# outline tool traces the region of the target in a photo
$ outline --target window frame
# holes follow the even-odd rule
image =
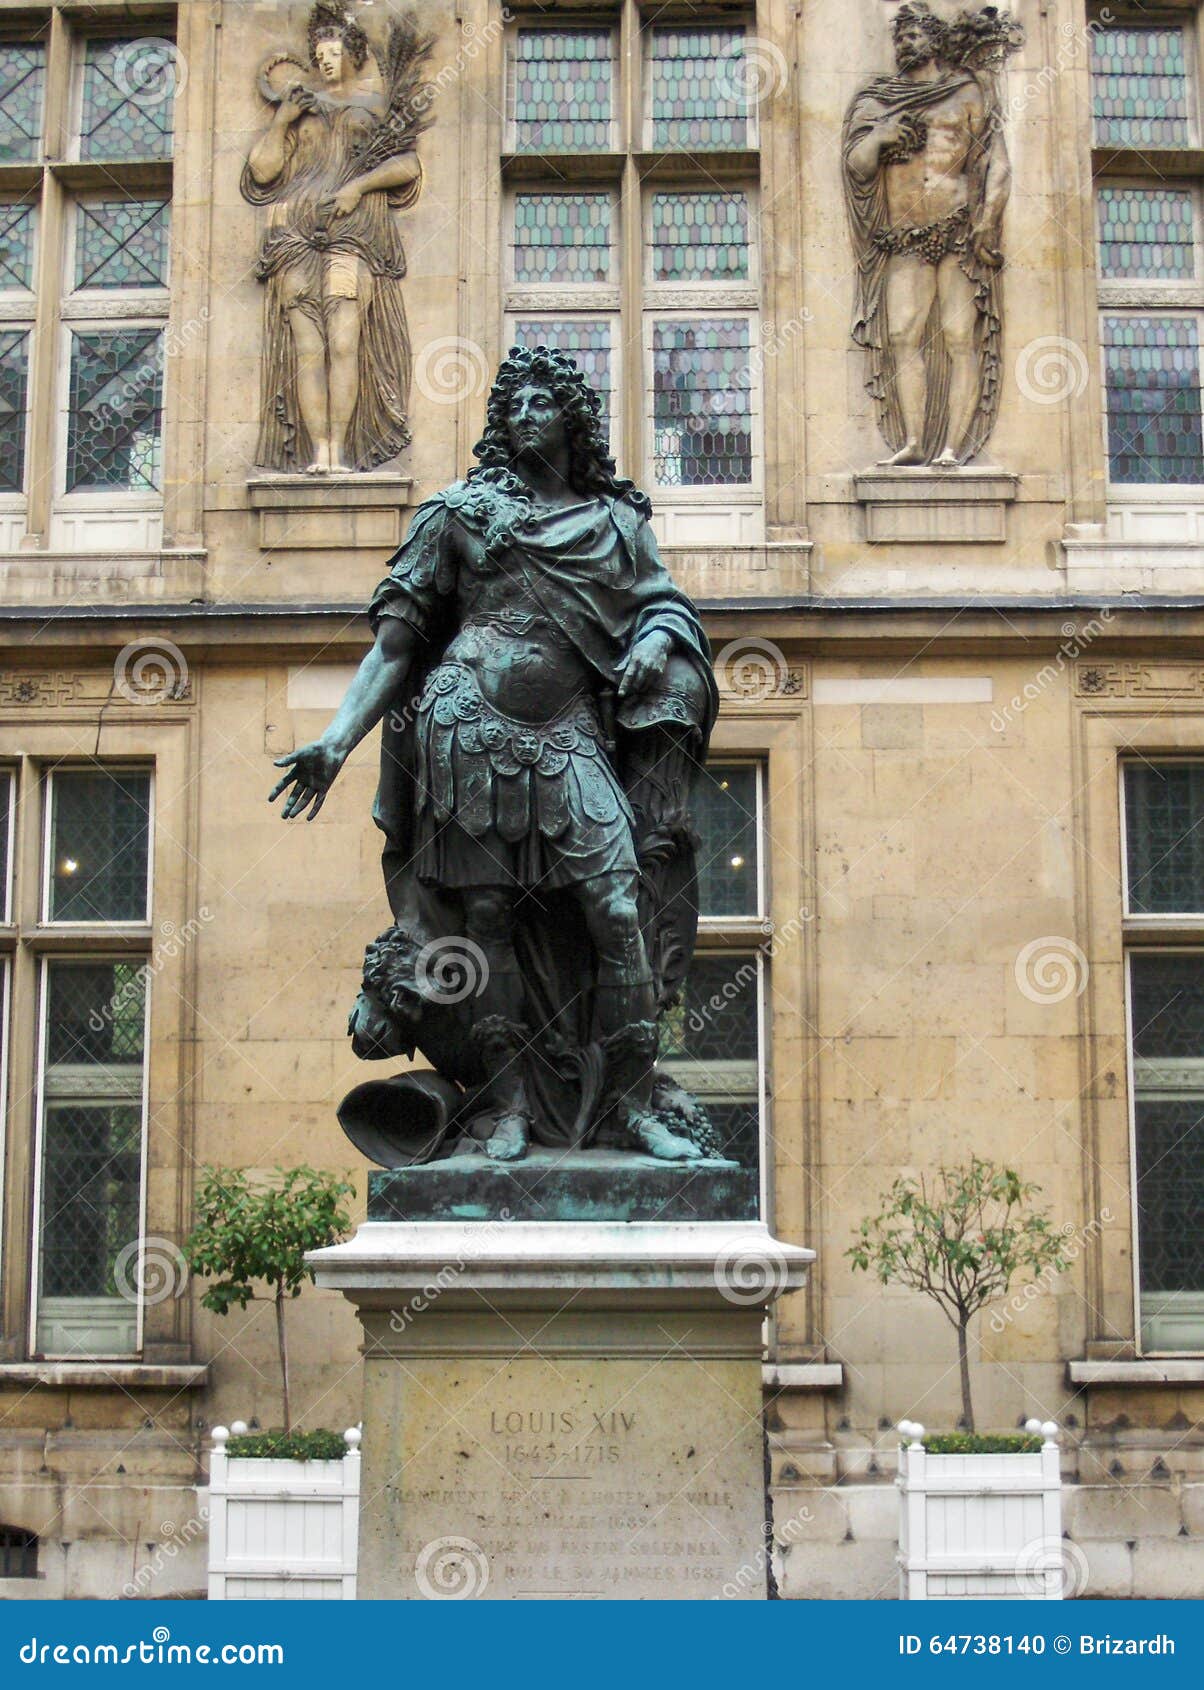
[[[1120,12],[1119,16],[1106,6],[1094,10],[1088,26],[1089,35],[1094,36],[1111,29],[1130,31],[1179,29],[1184,39],[1184,61],[1187,72],[1187,136],[1182,142],[1154,145],[1103,139],[1097,134],[1094,110],[1094,89],[1089,40],[1087,61],[1088,83],[1088,104],[1091,144],[1099,152],[1137,152],[1155,155],[1195,149],[1201,146],[1201,104],[1199,42],[1195,17],[1185,12],[1169,11],[1159,15]]]
[[[624,151],[625,103],[623,96],[623,62],[620,24],[614,15],[596,13],[570,14],[556,21],[537,21],[529,14],[521,14],[510,23],[505,38],[502,120],[504,154],[521,159],[552,158],[566,156],[588,159],[603,159]],[[516,90],[517,40],[521,35],[583,33],[587,31],[605,32],[610,41],[611,91],[611,111],[608,123],[608,145],[604,148],[571,150],[520,149],[518,145],[516,106]]]
[[[54,511],[65,514],[78,514],[90,511],[116,512],[159,511],[163,509],[167,475],[163,457],[167,435],[166,421],[167,319],[142,313],[126,317],[90,315],[81,319],[63,312],[60,316],[56,379]],[[67,489],[71,409],[71,371],[74,337],[96,333],[134,331],[153,328],[160,336],[160,392],[158,448],[161,486],[153,490],[115,487]]]
[[[1201,396],[1201,463],[1204,467],[1204,306],[1195,308],[1184,304],[1134,306],[1130,303],[1120,307],[1105,304],[1101,298],[1098,308],[1100,323],[1100,376],[1102,400],[1101,417],[1107,500],[1111,505],[1133,502],[1204,502],[1204,477],[1198,482],[1124,482],[1113,479],[1109,429],[1109,395],[1106,347],[1102,330],[1104,316],[1140,315],[1181,320],[1194,320],[1197,326],[1198,390]]]
[[[636,126],[641,151],[669,157],[695,156],[691,147],[668,147],[655,140],[652,88],[653,43],[656,32],[676,31],[683,33],[728,29],[742,33],[746,48],[755,39],[756,21],[754,9],[741,9],[734,17],[717,12],[705,13],[698,17],[677,17],[661,12],[640,20],[639,86],[636,95],[639,109]],[[698,149],[697,156],[738,152],[759,152],[761,144],[759,114],[760,101],[755,92],[755,78],[750,78],[753,90],[749,97],[746,115],[747,131],[743,146],[731,145],[718,148]]]
[[[59,1354],[41,1349],[37,1343],[42,1273],[42,1228],[45,1173],[47,1041],[50,969],[58,963],[127,961],[131,953],[87,949],[43,954],[38,958],[36,1080],[32,1158],[31,1246],[29,1268],[29,1306],[27,1339],[30,1357],[39,1360],[131,1361],[141,1356],[144,1345],[144,1294],[140,1274],[134,1310],[135,1342],[131,1350],[118,1353]],[[138,1241],[141,1253],[147,1238],[147,1206],[151,1001],[154,970],[148,966],[145,980],[143,1014],[143,1046],[139,1114]]]
[[[643,476],[655,506],[667,505],[676,509],[691,509],[711,505],[763,506],[765,485],[765,463],[762,376],[757,351],[760,345],[760,313],[758,309],[727,307],[720,302],[711,307],[645,304],[641,312],[641,339],[644,365],[647,375],[644,386],[644,449]],[[744,319],[748,324],[749,367],[753,377],[748,384],[751,475],[750,481],[684,487],[660,484],[655,475],[655,429],[654,336],[657,323],[707,321],[720,317]]]
[[[1204,1354],[1204,1338],[1193,1349],[1159,1350],[1145,1345],[1142,1312],[1140,1216],[1137,1155],[1137,1072],[1134,1042],[1132,964],[1133,955],[1198,954],[1204,959],[1204,910],[1197,912],[1148,913],[1131,911],[1130,876],[1126,782],[1128,769],[1137,766],[1204,765],[1204,752],[1195,755],[1181,750],[1162,753],[1152,750],[1135,754],[1122,750],[1117,759],[1121,895],[1122,988],[1125,1035],[1129,1172],[1131,1196],[1130,1223],[1131,1267],[1135,1353],[1140,1357],[1179,1359]]]
[[[147,934],[153,921],[154,859],[156,831],[156,769],[154,764],[145,760],[130,760],[113,758],[99,764],[66,758],[48,764],[43,772],[44,789],[42,797],[42,837],[39,929],[48,933],[71,932]],[[141,919],[56,921],[51,915],[51,893],[53,846],[53,793],[55,776],[75,772],[94,772],[98,767],[130,773],[145,773],[148,777],[147,807],[149,817],[144,915]]]

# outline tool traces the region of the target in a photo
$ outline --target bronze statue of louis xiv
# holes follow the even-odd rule
[[[374,817],[385,835],[384,875],[395,924],[369,947],[350,1032],[361,1057],[422,1054],[434,1067],[358,1088],[340,1116],[352,1137],[378,1159],[400,1167],[471,1147],[501,1161],[523,1158],[532,1143],[568,1150],[610,1145],[673,1161],[712,1155],[712,1128],[696,1102],[657,1070],[658,1021],[676,1000],[693,952],[698,917],[690,790],[718,708],[707,640],[693,605],[671,582],[652,537],[648,496],[617,475],[601,427],[599,398],[567,355],[544,348],[510,351],[491,390],[477,468],[421,506],[368,610],[376,641],[321,739],[282,758],[285,818],[316,815],[352,747],[383,720],[381,776]]]

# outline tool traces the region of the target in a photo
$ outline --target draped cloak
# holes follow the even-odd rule
[[[665,735],[654,761],[663,765],[685,746],[692,764],[703,757],[718,707],[708,640],[693,606],[664,569],[643,510],[627,497],[586,498],[566,509],[535,513],[499,541],[482,511],[480,482],[458,483],[421,505],[368,610],[374,632],[385,615],[402,618],[421,638],[406,684],[382,722],[381,774],[373,817],[384,834],[383,872],[395,922],[418,947],[464,934],[461,898],[446,887],[425,883],[416,871],[416,818],[431,783],[415,722],[425,683],[464,622],[514,599],[536,610],[574,649],[590,680],[595,704],[614,699],[634,643],[655,631],[669,636],[673,653],[658,684],[614,705],[615,767],[639,817],[645,813],[633,771],[649,762],[631,754],[639,742]],[[516,942],[532,1027],[538,1030],[527,1060],[527,1081],[537,1108],[536,1137],[557,1145],[586,1144],[597,1124],[593,1117],[602,1084],[602,1060],[591,1023],[594,958],[587,932],[571,893],[556,890],[518,902]],[[434,1011],[424,1008],[413,1041],[440,1074],[469,1089],[482,1079],[469,1035],[474,999]],[[694,912],[692,847],[684,878],[678,874],[670,896]],[[435,1153],[432,1145],[413,1145],[413,1160]],[[690,928],[685,961],[694,943]],[[530,781],[546,778],[526,769]]]
[[[968,85],[977,84],[983,93],[987,111],[982,132],[975,138],[967,165],[970,225],[974,227],[984,206],[987,155],[1000,121],[993,97],[968,70],[952,70],[935,81],[913,81],[900,76],[880,76],[857,93],[847,111],[842,131],[841,154],[845,198],[856,262],[856,281],[852,336],[866,350],[869,366],[868,389],[874,401],[881,432],[893,451],[905,445],[904,421],[898,399],[887,314],[886,275],[889,257],[874,237],[891,229],[883,164],[867,179],[852,170],[851,156],[881,119],[921,114]],[[980,264],[968,246],[956,259],[974,287],[979,381],[978,405],[965,439],[954,445],[959,462],[967,462],[981,450],[994,426],[1000,394],[1002,302],[1000,270]],[[936,457],[945,438],[949,385],[949,359],[930,322],[924,353],[928,395],[922,446],[926,459]]]

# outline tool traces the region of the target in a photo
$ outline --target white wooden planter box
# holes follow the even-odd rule
[[[898,1456],[900,1597],[904,1599],[1062,1599],[1067,1576],[1061,1525],[1061,1485],[1056,1424],[1029,1422],[1028,1430],[1042,1434],[1044,1447],[1033,1453],[985,1454],[930,1454],[922,1447],[923,1427],[903,1420]]]
[[[355,1428],[344,1433],[348,1453],[342,1459],[301,1461],[227,1456],[225,1445],[231,1433],[224,1427],[215,1427],[210,1462],[208,1599],[354,1600],[356,1595],[361,1433]]]

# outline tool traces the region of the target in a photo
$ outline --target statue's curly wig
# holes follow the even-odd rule
[[[891,28],[893,39],[897,40],[900,31],[909,24],[920,24],[938,52],[944,47],[946,39],[946,25],[923,0],[905,0],[894,17]]]
[[[316,48],[319,40],[333,36],[340,38],[357,72],[365,64],[369,51],[369,43],[365,33],[336,0],[317,0],[309,16],[307,31],[310,63],[317,68]]]
[[[508,430],[509,409],[514,395],[522,386],[536,384],[549,389],[565,420],[570,456],[569,481],[574,490],[586,496],[608,495],[626,500],[647,516],[651,514],[651,501],[632,481],[618,477],[602,427],[600,400],[573,359],[563,352],[543,346],[524,348],[515,346],[500,365],[488,399],[485,432],[473,451],[479,462],[467,479],[509,471],[514,458]]]

